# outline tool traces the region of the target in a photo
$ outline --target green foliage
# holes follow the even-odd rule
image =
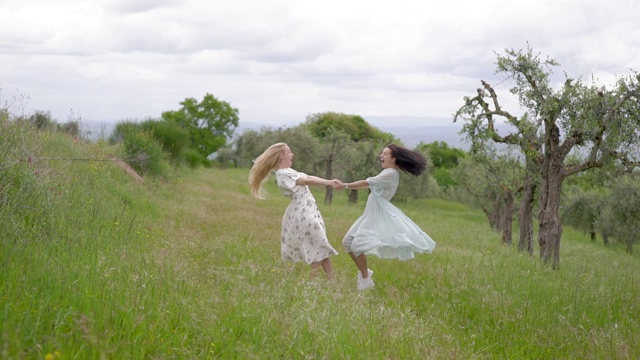
[[[246,130],[242,135],[238,137],[234,143],[235,149],[234,155],[226,155],[227,161],[232,161],[238,167],[250,168],[252,165],[252,161],[271,145],[280,142],[284,142],[288,144],[294,154],[293,166],[299,171],[314,175],[318,174],[319,153],[321,146],[318,139],[313,136],[307,129],[301,126],[290,128],[280,128],[276,129],[264,127],[259,131],[251,130]]]
[[[564,185],[569,188],[576,186],[585,191],[599,191],[604,188],[607,188],[612,181],[624,175],[627,171],[624,167],[619,164],[613,163],[603,164],[602,167],[591,169],[589,171],[581,172],[567,178]],[[584,157],[572,157],[572,165],[578,164],[584,162]]]
[[[218,154],[217,160],[221,163],[233,163],[240,167],[251,167],[251,161],[272,144],[278,142],[287,142],[294,153],[294,167],[303,172],[324,177],[337,178],[347,182],[359,180],[376,175],[381,171],[379,159],[379,154],[388,143],[386,139],[363,140],[356,142],[351,140],[349,135],[339,128],[329,127],[324,133],[325,138],[319,139],[310,132],[308,124],[292,128],[280,129],[263,128],[259,131],[247,130],[234,141],[235,151],[230,148]],[[406,201],[409,197],[420,198],[433,196],[439,192],[438,185],[429,172],[433,168],[430,158],[425,155],[427,159],[427,174],[417,178],[411,176],[401,177],[402,184],[395,197],[395,201]],[[351,193],[353,202],[357,202],[357,193]],[[327,165],[331,163],[331,171],[327,171]]]
[[[235,167],[236,154],[232,146],[226,146],[218,150],[212,160],[218,167],[223,168]]]
[[[232,138],[234,129],[238,126],[239,119],[238,114],[238,110],[225,101],[220,101],[212,95],[207,93],[200,102],[193,98],[187,98],[179,104],[183,107],[176,111],[167,111],[162,113],[162,119],[166,121],[177,125],[186,131],[189,135],[189,140],[192,147],[202,154],[205,158],[225,145],[228,139]]]
[[[50,131],[48,132],[59,131],[65,133],[77,139],[81,138],[80,123],[81,119],[76,119],[70,120],[64,123],[59,123],[51,117],[50,112],[41,111],[37,111],[26,118],[26,122],[36,129],[43,131]]]
[[[594,233],[596,229],[596,224],[600,216],[604,201],[603,195],[598,192],[578,190],[577,193],[569,197],[561,209],[561,219],[564,224],[571,226],[580,231],[586,234]]]
[[[57,126],[56,122],[52,118],[50,112],[36,111],[35,113],[28,117],[27,121],[36,128],[41,130],[50,131],[54,130]]]
[[[426,149],[418,149],[425,157],[427,161],[424,173],[420,176],[413,176],[405,173],[401,173],[400,182],[398,189],[393,199],[394,202],[401,202],[406,201],[410,198],[415,199],[422,199],[437,196],[439,193],[439,186],[432,174],[434,167]]]
[[[456,147],[451,148],[446,142],[440,141],[435,141],[431,143],[418,143],[417,150],[423,151],[428,154],[432,161],[434,167],[450,169],[455,168],[459,163],[461,158],[463,158],[467,155],[465,151]]]
[[[143,128],[140,124],[131,122],[122,122],[117,124],[113,135],[115,138],[122,139],[123,149],[125,154],[124,158],[127,163],[141,175],[150,175],[157,176],[166,175],[169,169],[166,159],[166,155],[160,142],[156,140],[152,132]]]
[[[351,140],[356,142],[365,140],[370,141],[380,141],[388,143],[399,141],[391,134],[384,132],[367,123],[361,116],[344,114],[342,113],[328,112],[315,114],[308,116],[305,125],[314,136],[320,139],[325,139],[329,134],[330,129],[338,130],[348,134]]]
[[[387,143],[380,140],[376,141],[372,141],[350,142],[343,147],[335,160],[336,177],[346,182],[350,182],[360,180],[378,174],[381,170],[379,156]]]
[[[388,144],[392,142],[399,142],[392,134],[381,131],[370,125],[361,116],[330,112],[309,115],[303,126],[320,141],[322,147],[319,153],[319,162],[324,168],[323,177],[348,179],[354,176],[361,175],[353,180],[360,180],[373,174],[363,174],[362,170],[366,170],[370,161],[363,161],[364,168],[360,165],[354,165],[354,160],[358,160],[359,156],[347,148],[358,149],[357,143],[379,143]],[[333,195],[333,189],[327,189],[325,196],[325,203],[331,203]],[[350,192],[352,203],[357,201],[357,192]],[[339,167],[346,165],[346,170]],[[382,151],[382,145],[378,151]],[[365,144],[365,148],[369,147]]]
[[[157,175],[164,175],[168,169],[167,159],[174,166],[186,165],[192,168],[203,165],[208,166],[211,162],[194,148],[191,147],[188,132],[173,122],[149,119],[139,123],[128,121],[122,122],[117,125],[111,138],[111,143],[123,142],[127,160],[133,168],[146,174]]]
[[[201,153],[196,150],[192,148],[184,148],[180,154],[181,160],[186,163],[189,167],[194,168],[201,166],[208,166],[210,163],[210,161],[204,158]]]
[[[58,129],[67,134],[75,138],[79,138],[81,137],[80,126],[80,122],[77,120],[72,120],[58,125]]]
[[[451,169],[440,167],[436,167],[433,171],[433,177],[436,181],[439,186],[448,187],[454,186],[458,185],[452,176]]]
[[[506,191],[515,194],[521,184],[523,169],[521,164],[511,155],[507,152],[500,152],[488,146],[485,153],[472,153],[468,156],[461,158],[458,166],[452,170],[451,174],[455,182],[459,185],[472,196],[467,199],[466,203],[475,207],[483,208],[487,211],[496,204],[496,199],[501,199]]]
[[[604,207],[602,225],[604,231],[626,245],[627,252],[632,253],[633,244],[640,242],[640,182],[638,174],[621,177],[615,181],[608,196],[609,200]]]
[[[149,119],[140,123],[140,128],[151,134],[161,144],[164,151],[168,153],[175,162],[179,163],[185,151],[190,145],[188,132],[175,123],[166,121]]]
[[[451,173],[452,169],[457,167],[461,159],[468,155],[462,149],[456,148],[450,148],[446,142],[439,141],[435,141],[431,143],[419,143],[416,149],[425,153],[433,164],[433,177],[436,181],[438,185],[446,188],[457,185]]]

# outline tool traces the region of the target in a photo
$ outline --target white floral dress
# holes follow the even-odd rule
[[[325,225],[313,195],[307,185],[295,185],[296,180],[307,175],[290,168],[275,170],[275,176],[278,187],[282,194],[289,197],[291,201],[285,212],[282,220],[281,239],[281,256],[283,260],[298,262],[303,261],[308,264],[321,261],[338,253],[330,244],[326,235]]]
[[[381,258],[407,260],[414,258],[414,253],[431,253],[437,243],[390,201],[395,194],[399,183],[399,170],[387,168],[383,170],[380,174],[374,177],[367,178],[371,191],[367,201],[363,215],[357,219],[345,236],[345,239],[352,238],[351,251],[357,256],[363,253],[375,255]]]

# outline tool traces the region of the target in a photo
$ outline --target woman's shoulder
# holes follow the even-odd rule
[[[375,176],[367,178],[369,182],[373,181],[374,182],[379,181],[383,182],[392,181],[400,176],[396,169],[384,168],[380,173]]]
[[[384,168],[380,174],[382,176],[399,176],[399,172],[397,169],[393,168]]]
[[[276,169],[275,173],[277,177],[278,175],[282,176],[295,176],[299,177],[302,176],[306,176],[306,174],[299,172],[292,168],[284,168],[280,169]]]
[[[275,172],[276,174],[281,173],[281,174],[288,173],[295,173],[296,171],[294,169],[290,168],[278,168],[280,169],[276,169]]]

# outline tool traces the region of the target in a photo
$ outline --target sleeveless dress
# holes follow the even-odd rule
[[[303,261],[308,264],[321,261],[338,253],[330,244],[327,238],[325,225],[313,195],[307,185],[295,185],[296,180],[307,175],[290,168],[275,170],[276,182],[281,193],[291,199],[282,220],[281,239],[281,256],[283,260],[298,262]]]
[[[407,260],[414,258],[414,253],[431,253],[437,244],[409,218],[399,209],[390,202],[397,189],[400,175],[397,169],[384,169],[378,176],[367,178],[371,192],[367,200],[363,215],[357,219],[344,238],[352,237],[351,251],[357,256],[363,253],[375,255],[381,258]]]

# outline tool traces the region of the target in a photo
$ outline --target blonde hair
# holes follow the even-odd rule
[[[265,192],[262,187],[263,183],[267,180],[273,170],[274,171],[278,166],[280,156],[288,145],[281,142],[272,145],[268,148],[259,156],[255,159],[252,167],[249,173],[249,182],[251,191],[254,196],[260,199],[265,199]]]

